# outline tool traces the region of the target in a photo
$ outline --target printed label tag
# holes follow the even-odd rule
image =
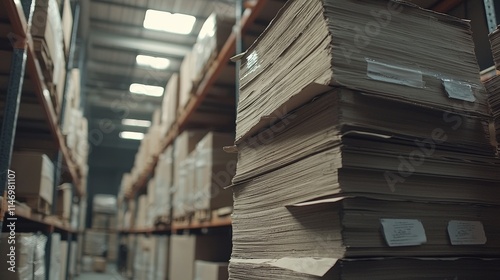
[[[453,220],[448,222],[448,232],[450,240],[452,245],[484,245],[487,241],[487,240],[483,225],[480,221],[463,221]]]
[[[425,231],[423,225],[419,220],[411,219],[381,219],[381,223],[383,228],[385,239],[387,243],[390,247],[409,246],[416,246],[421,245],[427,242]]]
[[[423,88],[425,85],[421,71],[393,65],[378,62],[370,59],[366,59],[367,63],[367,75],[372,79],[384,82],[408,86],[418,88]]]
[[[449,98],[450,98],[471,102],[475,102],[476,100],[471,85],[464,83],[459,82],[452,80],[442,80],[446,92]]]

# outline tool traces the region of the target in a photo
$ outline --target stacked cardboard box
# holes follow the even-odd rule
[[[149,226],[147,223],[147,218],[149,210],[148,207],[148,196],[146,195],[140,195],[137,200],[137,210],[136,217],[135,228],[143,229]]]
[[[17,233],[13,240],[9,233],[2,233],[0,236],[0,268],[3,272],[2,275],[2,279],[23,280],[32,280],[46,279],[46,271],[45,260],[46,258],[45,251],[47,243],[47,237],[43,234],[21,233]],[[15,240],[15,244],[11,241]]]
[[[161,267],[157,266],[156,256],[159,249],[157,242],[157,237],[137,236],[137,245],[134,256],[134,279],[142,280],[153,279],[165,279],[163,278],[156,278],[155,276],[157,273],[156,269],[161,269],[167,264],[163,263]]]
[[[58,4],[56,0],[45,0],[36,2],[32,20],[32,28],[30,28],[35,50],[37,55],[46,84],[50,92],[54,106],[58,113],[62,100],[65,76],[65,60],[63,40],[63,33],[61,16]]]
[[[192,61],[194,74],[193,76],[193,80],[195,84],[199,83],[221,50],[232,31],[233,26],[235,22],[234,18],[215,13],[212,13],[204,23],[200,31],[196,42],[193,48],[193,54]]]
[[[485,91],[481,84],[469,26],[467,22],[396,1],[316,1],[291,0],[255,44],[246,53],[241,71],[241,92],[238,110],[236,143],[238,154],[237,174],[234,179],[233,248],[229,279],[388,279],[387,268],[398,267],[395,279],[430,279],[451,276],[460,278],[480,273],[483,279],[493,279],[498,276],[497,260],[488,261],[481,258],[498,257],[500,229],[494,218],[500,214],[500,194],[496,187],[500,180],[497,170],[500,166],[487,139],[488,117]],[[419,265],[428,266],[425,273],[412,269]]]
[[[228,263],[224,263],[210,262],[197,260],[195,263],[195,280],[227,280],[229,276],[228,275]]]
[[[196,236],[192,235],[175,235],[171,236],[171,242],[169,274],[169,279],[174,280],[194,280],[195,270],[195,262],[198,260],[216,262],[224,262],[228,260],[230,253],[231,247],[229,234],[221,234],[217,235],[200,235]]]
[[[158,236],[156,239],[156,253],[155,260],[154,262],[156,266],[155,271],[155,275],[154,279],[167,279],[168,274],[169,252],[169,237],[167,236]]]
[[[223,147],[231,145],[234,140],[234,135],[226,133],[213,132],[203,133],[192,134],[184,133],[176,140],[175,170],[174,174],[173,203],[174,218],[179,218],[188,217],[195,213],[198,213],[197,218],[201,220],[210,219],[212,211],[232,205],[232,193],[224,188],[230,185],[235,172],[236,162],[236,156],[232,154],[228,154],[223,151]],[[204,138],[196,142],[201,135]]]
[[[60,279],[62,276],[63,268],[62,270],[61,247],[61,234],[57,233],[52,233],[51,236],[51,240],[50,247],[51,245],[50,264],[49,275],[50,279]]]
[[[191,154],[195,149],[198,142],[207,134],[207,130],[186,130],[176,138],[174,146],[174,180],[172,188],[173,198],[173,214],[174,218],[182,218],[194,210],[193,204],[186,203],[190,200],[188,189],[188,183],[194,183],[194,176],[189,176],[188,170],[193,166],[193,162]]]
[[[170,219],[171,197],[171,188],[173,181],[173,149],[170,145],[160,156],[158,162],[155,172],[154,180],[155,184],[153,194],[154,222],[166,222]],[[148,195],[150,193],[148,189]]]
[[[16,174],[16,187],[15,191],[16,199],[27,204],[31,207],[33,211],[45,214],[50,214],[53,197],[54,166],[50,159],[46,155],[33,152],[15,152],[12,157],[11,168]]]
[[[223,147],[231,145],[234,141],[234,134],[210,132],[198,143],[195,152],[195,169],[193,174],[195,179],[194,194],[194,206],[195,210],[205,210],[210,212],[225,207],[232,206],[233,199],[231,191],[224,189],[230,185],[235,172],[237,159],[235,154],[224,153]]]
[[[61,240],[60,246],[60,250],[59,254],[61,263],[60,262],[61,269],[59,275],[60,276],[59,279],[61,280],[65,280],[68,278],[66,277],[67,271],[67,266],[69,257],[68,254],[68,245],[69,247],[68,241],[64,240]]]
[[[96,257],[101,257],[105,256],[108,250],[108,241],[109,235],[107,232],[99,230],[94,230],[88,229],[90,230],[86,230],[85,235],[84,246],[83,253],[86,255]]]
[[[70,183],[66,183],[61,185],[57,188],[57,199],[55,212],[54,214],[58,216],[64,221],[68,223],[70,222],[70,219],[75,220],[76,219],[71,219],[71,209],[73,205],[72,200],[72,186]]]
[[[172,126],[175,122],[177,117],[177,113],[179,94],[179,84],[180,82],[178,73],[174,73],[170,78],[165,88],[165,92],[164,92],[162,105],[161,124],[162,128],[160,134],[162,136],[166,134],[170,130]]]
[[[180,67],[179,74],[179,85],[178,108],[178,113],[182,112],[185,108],[191,97],[191,95],[194,89],[193,87],[194,73],[194,63],[193,65],[194,50],[185,55]]]

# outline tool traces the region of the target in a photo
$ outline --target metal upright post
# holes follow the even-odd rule
[[[243,10],[243,1],[241,0],[236,0],[236,21],[235,26],[236,28],[234,29],[236,33],[236,54],[239,54],[243,52],[242,33],[242,29],[241,22]],[[239,100],[239,95],[240,81],[239,83],[240,68],[241,62],[238,60],[236,63],[236,75],[235,79],[236,91],[236,99],[235,97],[236,103],[236,108],[237,108]]]
[[[494,1],[492,0],[484,0],[484,2],[486,17],[487,22],[489,31],[490,33],[494,31],[497,27],[497,22],[495,8]]]
[[[10,33],[9,38],[13,46],[13,53],[9,79],[7,92],[3,116],[2,130],[0,136],[0,194],[5,196],[6,192],[8,171],[10,165],[15,136],[21,96],[27,57],[27,42],[24,35]],[[32,1],[22,1],[23,8],[29,25],[33,12],[33,5]],[[0,213],[0,229],[3,225],[4,213]]]

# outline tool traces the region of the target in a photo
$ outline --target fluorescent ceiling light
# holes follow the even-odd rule
[[[130,85],[129,90],[130,92],[135,94],[139,94],[156,97],[160,97],[163,95],[164,89],[163,87],[147,85],[135,83],[134,83]]]
[[[143,26],[148,29],[156,30],[174,33],[181,34],[190,34],[197,19],[193,16],[178,13],[174,14],[167,12],[149,9],[146,12],[144,21]]]
[[[170,64],[170,60],[166,58],[156,57],[144,55],[137,55],[136,60],[137,64],[143,66],[147,66],[156,69],[163,70],[168,68]]]
[[[122,122],[123,125],[133,126],[144,127],[150,127],[151,125],[151,121],[146,120],[130,119],[123,119]]]
[[[124,132],[120,132],[119,136],[123,139],[138,140],[142,140],[144,137],[144,133],[136,132],[126,131],[122,131]]]

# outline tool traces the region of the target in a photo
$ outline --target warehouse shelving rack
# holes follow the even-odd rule
[[[10,32],[6,34],[12,45],[12,59],[3,117],[3,121],[0,139],[0,194],[3,194],[0,215],[0,229],[7,213],[6,189],[7,185],[7,171],[10,164],[15,141],[22,140],[16,134],[16,130],[20,105],[22,105],[23,84],[28,78],[33,87],[37,102],[35,106],[43,110],[44,122],[51,134],[52,142],[56,148],[54,187],[54,195],[52,210],[56,208],[56,188],[62,175],[68,174],[73,187],[72,194],[80,198],[85,198],[86,188],[83,184],[82,171],[72,159],[63,134],[60,128],[63,119],[63,108],[58,118],[51,100],[50,94],[43,78],[40,64],[35,53],[33,41],[30,34],[33,13],[36,0],[5,0],[0,4],[3,11],[1,14],[2,22],[7,25]],[[49,277],[50,257],[50,238],[52,233],[60,233],[62,240],[76,241],[79,231],[52,220],[35,216],[28,211],[24,211],[16,206],[15,216],[8,216],[16,219],[16,232],[41,232],[49,236],[46,252],[46,276]],[[71,35],[69,58],[66,65],[67,74],[66,79],[69,75],[69,70],[73,69],[74,44],[76,37],[79,15],[79,3],[72,1],[73,27]],[[36,150],[36,139],[28,139],[22,143],[25,147],[32,144]],[[69,279],[69,261],[66,268],[67,274],[65,278]],[[72,246],[68,246],[68,255],[70,255]],[[64,108],[64,97],[61,107]],[[66,86],[63,91],[66,93]]]

